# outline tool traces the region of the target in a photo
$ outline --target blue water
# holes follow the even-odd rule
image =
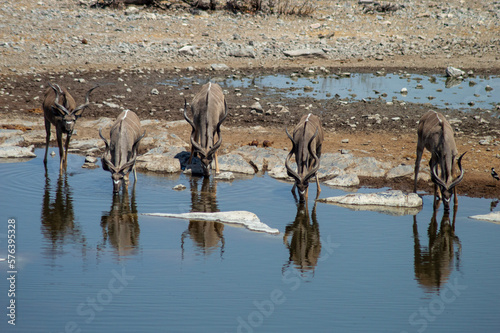
[[[312,198],[307,211],[298,209],[290,192],[291,184],[277,181],[265,175],[231,182],[214,182],[180,175],[168,176],[139,173],[135,191],[130,186],[129,194],[113,198],[111,179],[102,169],[82,169],[83,157],[70,154],[67,176],[58,177],[58,158],[49,159],[49,171],[45,174],[40,149],[37,158],[24,163],[0,164],[1,191],[0,258],[7,257],[7,227],[9,219],[15,219],[16,231],[16,327],[8,325],[8,266],[6,261],[0,262],[2,277],[0,281],[0,332],[424,332],[500,332],[500,259],[500,225],[472,220],[467,216],[489,212],[491,200],[461,197],[453,232],[445,222],[440,229],[443,210],[436,212],[436,232],[427,233],[432,219],[432,197],[424,196],[424,208],[416,217],[410,216],[394,216],[318,203],[314,212]],[[212,211],[247,210],[256,213],[264,223],[281,231],[278,236],[252,232],[242,227],[145,216],[146,212],[184,212],[201,209]],[[321,197],[345,194],[323,184]],[[182,183],[188,188],[179,192],[171,188]]]
[[[499,102],[498,95],[500,88],[500,78],[496,76],[475,76],[453,81],[443,75],[430,75],[389,73],[382,75],[374,73],[350,73],[349,77],[332,74],[324,75],[298,75],[294,76],[281,74],[250,77],[233,76],[218,79],[224,88],[254,88],[266,91],[266,94],[277,93],[288,98],[307,97],[323,100],[335,98],[358,101],[363,100],[371,100],[379,98],[385,101],[391,101],[395,98],[399,101],[417,103],[428,103],[436,107],[466,110],[478,108],[494,110]],[[193,81],[202,84],[207,82],[207,78],[190,77],[181,79],[175,83],[191,85]],[[403,88],[408,89],[406,94],[400,93]],[[174,83],[169,81],[164,83]]]

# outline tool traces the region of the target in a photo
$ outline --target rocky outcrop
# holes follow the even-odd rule
[[[242,225],[250,230],[272,234],[279,234],[279,230],[268,226],[268,225],[260,221],[257,215],[251,212],[245,211],[229,211],[227,212],[215,212],[213,213],[197,212],[177,214],[163,213],[144,213],[143,215],[182,219],[186,219],[192,221],[208,221],[225,223],[230,224]]]
[[[422,207],[422,200],[416,193],[405,194],[401,191],[397,190],[390,190],[388,191],[373,193],[358,193],[320,199],[317,201],[328,203],[341,204],[345,205],[378,206],[405,207]]]

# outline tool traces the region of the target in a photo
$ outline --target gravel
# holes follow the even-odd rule
[[[3,34],[0,40],[0,74],[49,70],[55,68],[101,68],[123,66],[149,66],[158,67],[200,65],[205,67],[212,63],[236,62],[244,66],[255,66],[289,61],[293,57],[310,56],[332,61],[354,60],[361,61],[372,60],[386,63],[398,57],[416,57],[426,63],[436,57],[449,59],[450,64],[457,57],[486,58],[490,61],[498,60],[500,47],[499,6],[497,2],[429,1],[406,1],[394,11],[380,12],[354,1],[344,2],[318,1],[318,8],[311,17],[235,14],[222,10],[190,13],[187,9],[167,10],[129,6],[125,9],[91,8],[78,1],[45,0],[41,1],[22,0],[4,3],[0,11],[0,24]]]

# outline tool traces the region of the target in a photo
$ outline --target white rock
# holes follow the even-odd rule
[[[0,158],[27,158],[36,157],[36,155],[33,151],[34,149],[34,145],[27,147],[8,146],[4,147],[0,147]]]
[[[387,191],[375,193],[362,194],[364,193],[349,194],[342,196],[332,197],[321,199],[318,201],[329,203],[335,203],[351,205],[375,205],[382,206],[405,207],[418,207],[422,206],[422,200],[416,193],[405,194],[401,191],[397,190],[391,190]]]
[[[414,171],[414,166],[408,165],[400,165],[388,171],[386,175],[386,177],[390,179],[409,175],[413,173]]]
[[[469,216],[469,218],[490,222],[496,223],[500,224],[500,212],[494,212],[487,214],[483,215],[479,215]]]
[[[355,186],[359,185],[360,182],[358,176],[355,174],[344,174],[346,175],[341,175],[336,177],[331,180],[325,182],[325,184],[332,186],[339,186],[346,187]]]
[[[223,172],[215,176],[214,179],[221,180],[233,180],[235,177],[233,173],[231,172]]]
[[[136,165],[137,169],[145,169],[151,171],[158,172],[162,172],[173,173],[181,171],[181,165],[178,159],[172,157],[167,155],[161,154],[145,154],[137,158]]]
[[[230,211],[226,212],[215,212],[211,213],[199,212],[184,213],[180,214],[158,213],[144,213],[143,215],[173,218],[184,219],[198,221],[208,221],[242,225],[252,231],[256,231],[274,234],[279,234],[279,230],[271,227],[261,222],[257,215],[251,212],[245,211]]]
[[[179,184],[175,186],[174,185],[173,189],[179,191],[185,190],[186,188],[186,186],[182,184]]]
[[[188,45],[179,49],[178,51],[180,54],[195,55],[196,53],[196,47],[194,46]]]
[[[326,57],[326,53],[321,49],[301,49],[297,50],[283,51],[284,54],[289,57]]]
[[[449,65],[446,69],[446,75],[449,77],[460,77],[465,75],[465,72],[457,68],[450,66]]]
[[[287,171],[285,166],[275,166],[275,167],[271,169],[268,173],[272,178],[279,179],[285,179],[292,180],[292,178],[288,176]]]

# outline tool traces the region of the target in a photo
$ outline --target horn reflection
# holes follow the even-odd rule
[[[46,172],[45,177],[45,182],[41,214],[42,232],[45,238],[50,241],[50,247],[47,248],[48,256],[53,258],[58,254],[63,254],[62,246],[68,241],[72,244],[81,244],[83,249],[85,249],[85,238],[78,224],[75,223],[75,216],[73,204],[72,190],[68,182],[68,176],[65,174],[60,174],[55,187],[55,193],[51,182],[50,178]]]
[[[302,202],[297,204],[297,213],[294,221],[286,226],[283,241],[289,252],[289,259],[284,268],[288,267],[293,263],[296,269],[298,269],[301,273],[314,272],[314,270],[317,265],[321,250],[321,245],[319,227],[316,215],[316,203],[314,206],[311,213],[312,219],[312,223],[311,223],[307,204]],[[288,240],[291,235],[291,241]]]
[[[101,225],[103,237],[103,243],[109,242],[119,257],[127,256],[136,254],[139,246],[139,239],[140,229],[138,221],[137,207],[135,197],[135,183],[132,192],[130,201],[128,191],[124,191],[120,194],[114,194],[113,197],[110,211],[103,214],[101,218]]]
[[[185,239],[188,235],[200,254],[209,255],[214,252],[219,248],[221,259],[224,252],[225,241],[223,236],[224,224],[217,222],[211,222],[190,220],[188,228],[181,236],[181,243],[182,255],[184,258],[184,249]],[[219,212],[219,210],[216,196],[217,184],[215,180],[208,178],[204,178],[192,177],[190,181],[191,189],[191,212]],[[198,182],[202,182],[200,190],[198,190]]]
[[[457,208],[455,205],[453,213],[453,219],[450,223],[450,218],[449,211],[444,211],[439,228],[436,218],[438,207],[434,210],[427,232],[429,241],[427,247],[420,245],[416,215],[414,217],[413,231],[414,239],[414,267],[416,279],[421,286],[429,292],[439,291],[444,284],[448,281],[450,275],[453,270],[453,263],[456,256],[456,269],[459,270],[460,262],[461,245],[459,239],[455,234],[455,223]],[[455,252],[455,243],[458,249]]]

